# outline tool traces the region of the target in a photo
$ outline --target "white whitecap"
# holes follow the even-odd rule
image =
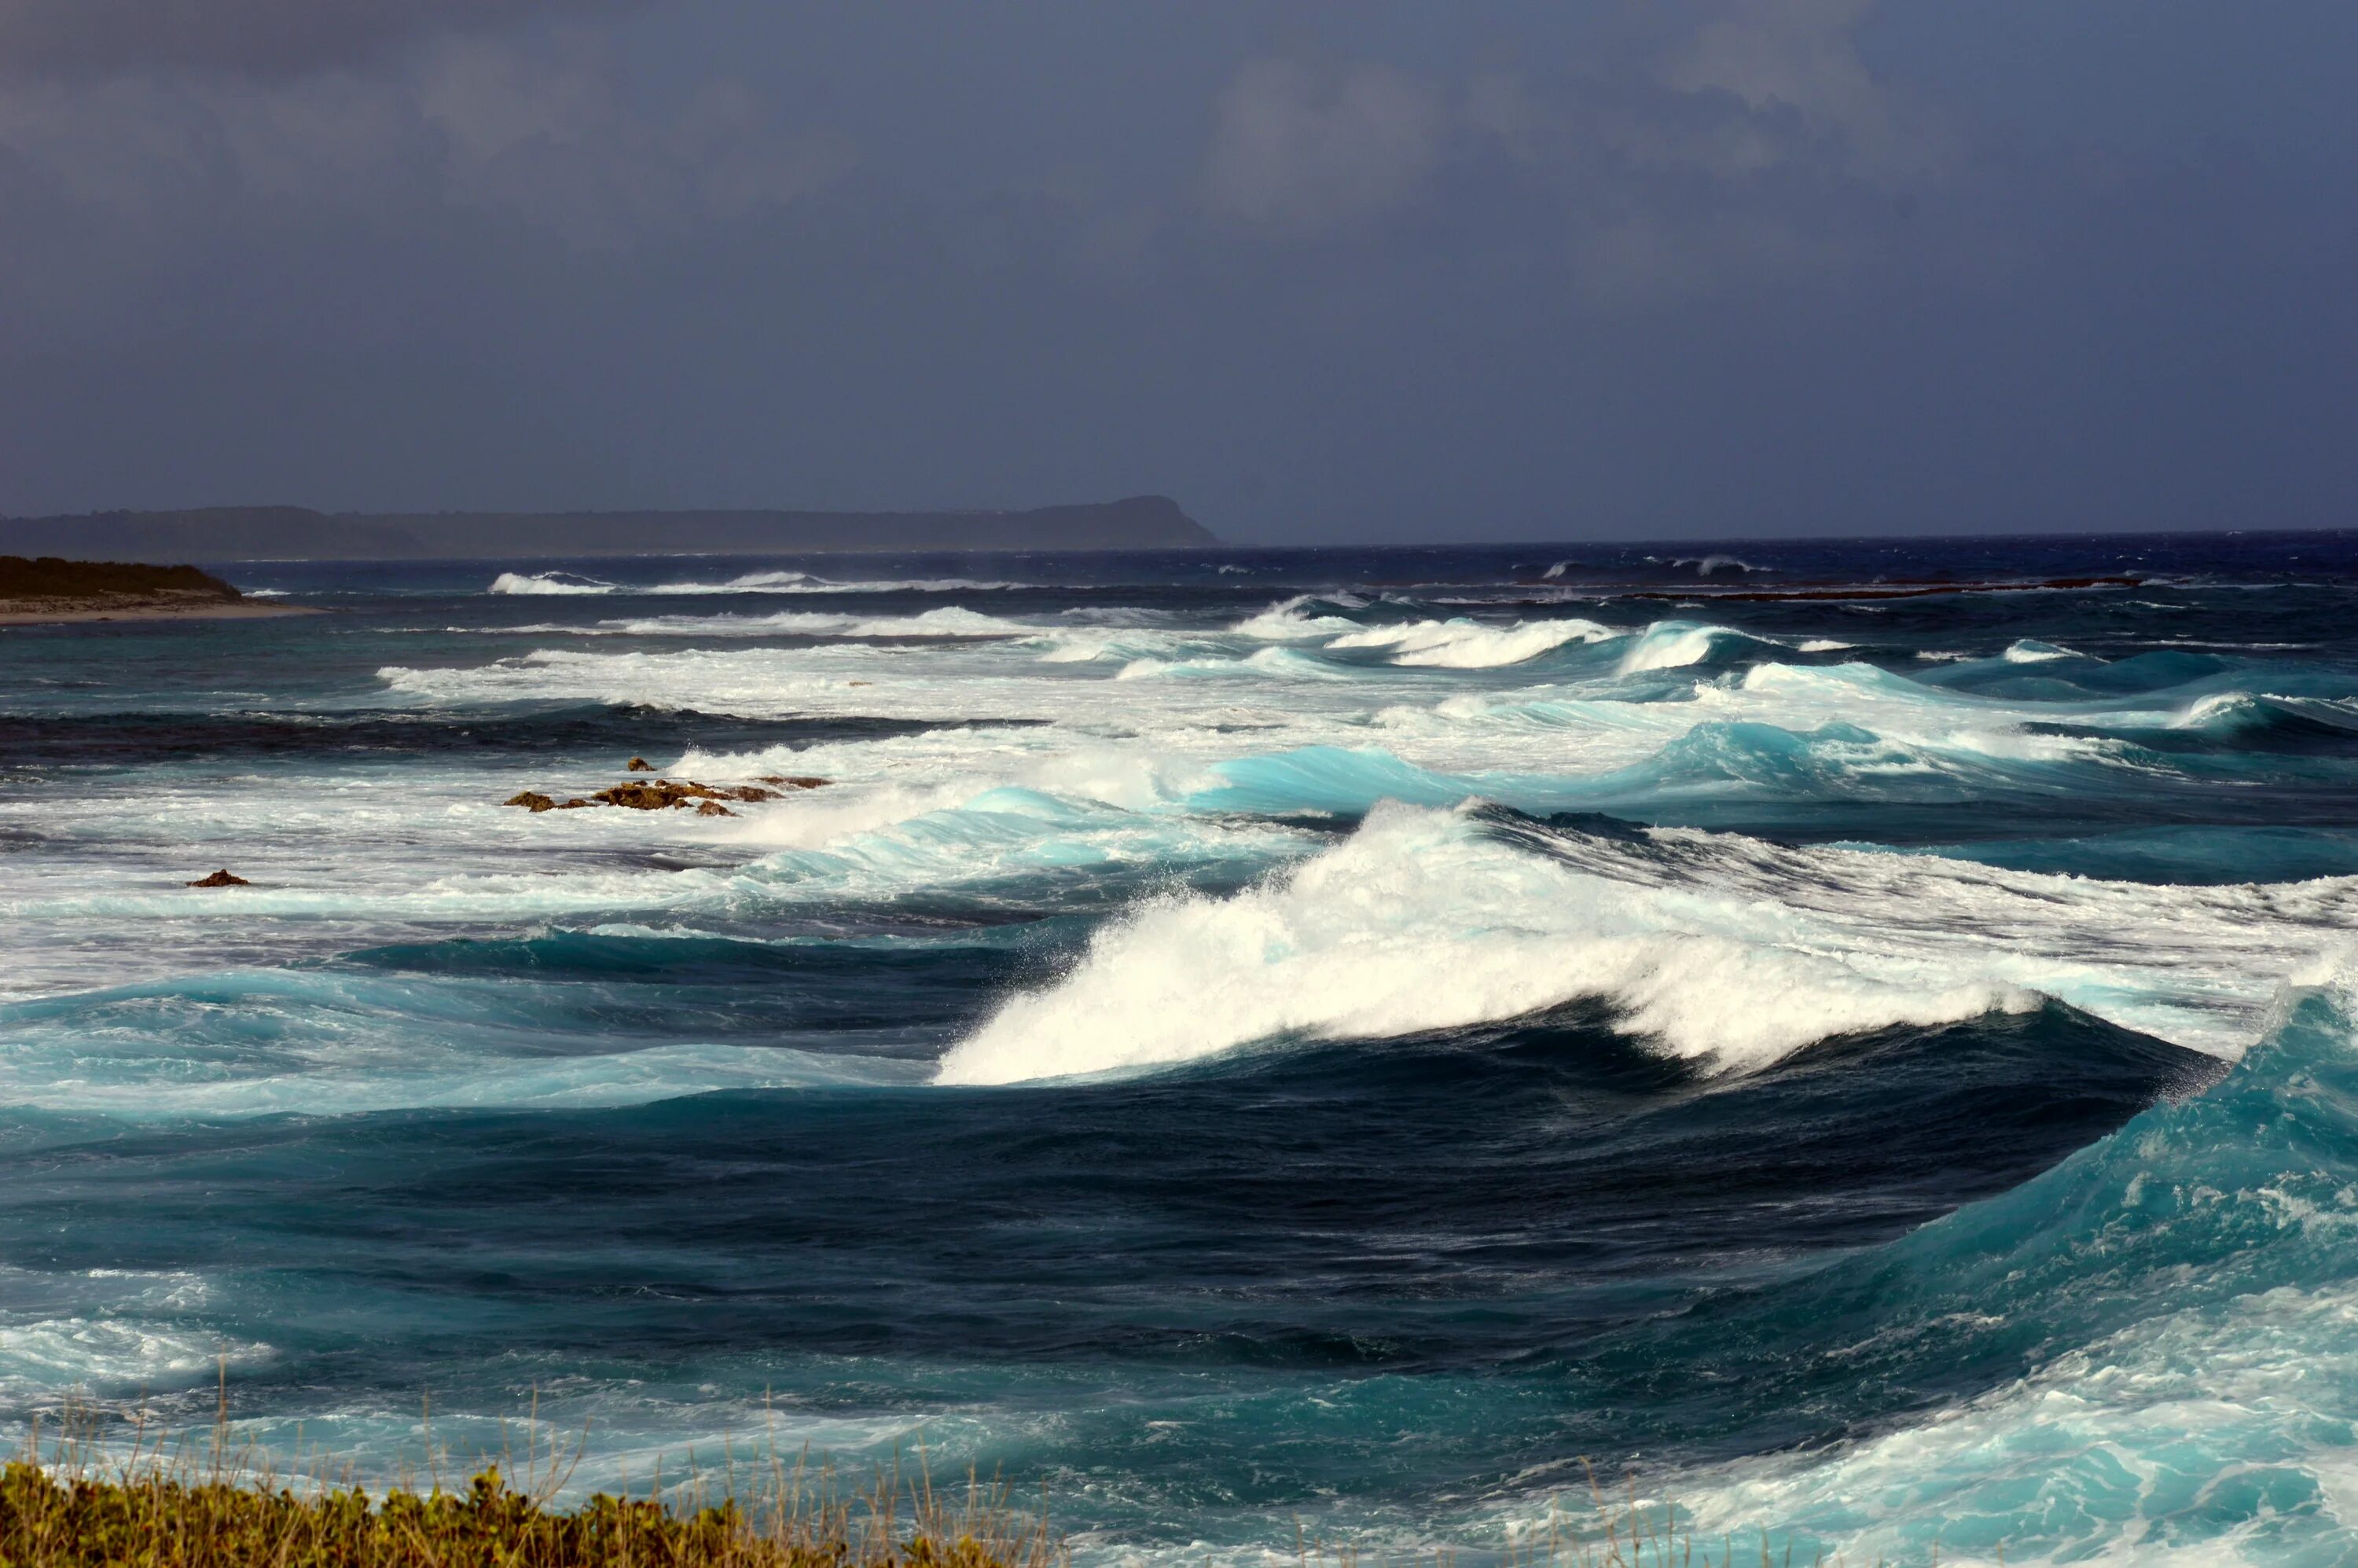
[[[487,589],[491,594],[516,596],[591,596],[610,594],[616,591],[616,585],[574,574],[557,572],[536,574],[532,573],[501,572]]]
[[[1574,618],[1519,622],[1508,626],[1487,625],[1463,617],[1447,621],[1426,621],[1368,628],[1336,636],[1325,644],[1328,649],[1386,648],[1393,650],[1390,662],[1396,665],[1466,669],[1499,667],[1527,662],[1571,643],[1595,643],[1623,634],[1591,621]]]
[[[1551,856],[1504,841],[1462,813],[1384,804],[1342,845],[1228,899],[1171,896],[1104,928],[1060,982],[1011,999],[943,1057],[939,1082],[985,1084],[1141,1069],[1283,1038],[1376,1039],[1511,1018],[1585,997],[1607,1001],[1625,1030],[1674,1054],[1735,1068],[1760,1065],[1827,1036],[2029,1007],[2040,994],[2190,1048],[2234,1056],[2254,1039],[2281,983],[2322,948],[2358,903],[2358,880],[2325,879],[2290,888],[2172,888],[2010,871],[1963,861],[1838,849],[1789,849],[1736,836],[1659,829],[1651,848],[1588,840]]]

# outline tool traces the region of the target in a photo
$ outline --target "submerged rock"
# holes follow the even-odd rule
[[[763,775],[760,780],[763,784],[795,789],[810,789],[827,785],[831,781],[822,777],[799,775]]]
[[[625,772],[652,772],[655,771],[653,765],[642,756],[633,756],[626,765]]]
[[[521,792],[502,804],[507,806],[524,806],[535,813],[550,810],[555,807],[556,802],[548,795],[530,791]]]
[[[708,800],[701,801],[697,809],[699,816],[733,816],[737,815],[715,800]]]
[[[205,888],[252,885],[248,880],[235,875],[222,868],[206,877],[184,884],[193,888]]]

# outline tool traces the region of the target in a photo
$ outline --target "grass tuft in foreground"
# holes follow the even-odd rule
[[[375,1500],[360,1488],[297,1492],[223,1482],[189,1482],[157,1476],[59,1480],[34,1465],[12,1461],[0,1475],[0,1563],[9,1568],[569,1568],[573,1565],[660,1568],[1016,1568],[1048,1555],[1044,1547],[966,1531],[880,1536],[807,1521],[784,1530],[758,1524],[731,1502],[687,1510],[601,1495],[572,1513],[552,1512],[486,1470],[465,1494],[393,1491]]]
[[[135,1444],[130,1456],[107,1464],[85,1441],[53,1444],[45,1453],[38,1430],[24,1456],[0,1466],[0,1568],[1066,1568],[1066,1552],[1041,1519],[1012,1507],[1007,1490],[971,1480],[957,1492],[936,1493],[929,1480],[879,1476],[870,1489],[845,1498],[831,1476],[769,1462],[750,1476],[731,1465],[719,1502],[708,1502],[699,1481],[666,1487],[658,1475],[649,1499],[597,1495],[568,1512],[550,1506],[571,1465],[527,1464],[521,1490],[496,1465],[481,1471],[465,1491],[397,1487],[379,1496],[320,1475],[285,1479],[256,1464],[224,1458],[223,1433],[217,1431],[209,1457],[169,1456]]]

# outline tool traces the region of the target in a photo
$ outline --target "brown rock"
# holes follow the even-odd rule
[[[655,771],[651,763],[643,757],[633,756],[626,765],[626,772],[651,772]]]
[[[675,805],[677,799],[660,784],[625,783],[597,793],[590,798],[600,804],[645,810],[662,809]]]
[[[248,880],[233,874],[224,868],[202,879],[188,882],[187,886],[197,888],[206,888],[251,885]]]
[[[764,784],[795,789],[808,789],[825,786],[830,782],[827,779],[814,776],[777,775],[762,775],[761,782]]]
[[[597,803],[579,797],[573,797],[557,804],[555,809],[567,810],[591,807]]]
[[[733,816],[737,815],[715,800],[708,800],[701,801],[697,809],[697,814],[701,816]]]
[[[554,808],[556,802],[549,795],[525,790],[502,804],[508,806],[525,806],[535,814]]]

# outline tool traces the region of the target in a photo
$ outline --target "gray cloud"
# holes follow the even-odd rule
[[[499,25],[537,13],[566,11],[590,14],[621,8],[635,0],[0,0],[0,72],[20,78],[60,74],[103,74],[137,70],[198,67],[274,74],[350,62],[391,41],[437,30]]]
[[[1217,100],[1204,185],[1209,202],[1222,215],[1276,230],[1306,231],[1380,213],[1410,199],[1428,177],[1440,155],[1444,112],[1442,95],[1429,83],[1382,64],[1361,62],[1322,73],[1287,60],[1263,58],[1244,61]]]
[[[49,71],[0,83],[0,513],[276,499],[357,508],[661,504],[982,505],[1168,490],[1223,530],[1270,538],[2329,522],[2358,490],[2358,459],[2337,436],[2358,417],[2358,207],[2339,74],[2249,67],[2206,103],[2186,96],[2212,54],[2270,47],[2226,21],[2146,25],[2134,0],[2089,0],[2138,46],[2100,49],[2027,0],[2006,0],[2003,41],[1936,0],[1601,0],[1386,8],[1231,0],[1113,13],[1089,0],[872,0],[855,7],[677,0],[635,11],[489,28],[433,26],[327,70]],[[2005,74],[1955,74],[1976,40],[1996,55],[2075,47],[2071,79],[2111,83],[2084,101],[2049,96],[2026,132]],[[2207,124],[2234,124],[2264,82],[2274,150],[2223,148],[2139,99],[2159,48],[2187,53],[2166,78]],[[2306,53],[2358,52],[2326,19],[2300,34]]]

